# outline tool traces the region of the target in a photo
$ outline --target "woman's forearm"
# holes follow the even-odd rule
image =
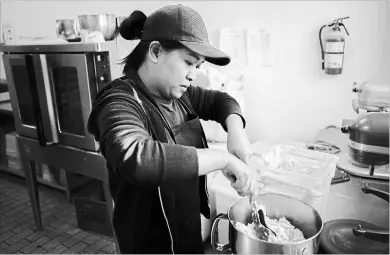
[[[228,153],[221,150],[213,149],[197,149],[198,162],[199,166],[199,176],[207,174],[217,170],[221,170],[225,168],[227,166],[229,158],[230,155]]]

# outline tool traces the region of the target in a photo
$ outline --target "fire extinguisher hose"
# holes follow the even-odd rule
[[[322,70],[324,70],[324,53],[322,41],[322,32],[323,28],[327,27],[325,26],[330,26],[328,25],[323,25],[320,30],[319,33],[319,39],[321,48],[322,64]]]

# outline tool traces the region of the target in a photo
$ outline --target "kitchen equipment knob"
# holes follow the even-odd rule
[[[345,126],[341,127],[341,132],[344,133],[348,133],[349,131],[349,127],[348,126]]]
[[[107,81],[107,76],[108,75],[105,74],[101,75],[99,79],[101,80],[99,81]]]
[[[96,59],[98,62],[103,62],[104,60],[104,56],[100,55],[98,55],[97,54]]]

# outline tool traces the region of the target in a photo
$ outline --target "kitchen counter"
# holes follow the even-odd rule
[[[361,189],[363,178],[351,176],[350,182],[332,184],[328,195],[326,211],[322,221],[326,222],[335,219],[354,219],[366,221],[379,226],[389,227],[389,207],[388,202],[377,197],[375,195],[363,193]],[[210,204],[212,211],[212,218],[221,213],[226,213],[229,207],[239,196],[231,186],[229,181],[219,172],[208,177],[208,185],[210,197]],[[329,128],[318,133],[313,141],[323,141],[337,145],[341,149],[341,153],[347,152],[348,148],[347,142],[349,137],[336,128]],[[262,140],[252,144],[252,150],[261,153],[274,145],[283,144],[305,148],[306,144],[300,142],[276,140]],[[228,243],[228,225],[227,221],[220,221],[219,226],[219,239],[220,243]],[[388,181],[381,181],[363,179],[369,182],[371,186],[387,191],[389,190]]]
[[[331,185],[328,200],[326,213],[324,222],[335,219],[351,219],[362,220],[380,226],[389,228],[389,203],[386,201],[374,195],[362,193],[362,181],[368,182],[370,186],[389,192],[389,181],[369,179],[351,175],[349,182],[340,183]],[[338,146],[341,150],[341,153],[346,153],[348,150],[347,140],[348,142],[348,134],[344,134],[338,129],[333,128],[331,129],[323,130],[316,136],[315,140],[320,140],[328,142]]]

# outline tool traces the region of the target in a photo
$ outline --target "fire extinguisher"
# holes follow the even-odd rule
[[[344,57],[345,40],[345,36],[344,31],[340,30],[342,26],[346,33],[349,37],[349,34],[345,26],[342,21],[350,17],[344,17],[335,20],[330,24],[322,26],[319,32],[319,38],[321,47],[322,63],[322,70],[324,70],[326,74],[335,75],[341,74],[342,72]],[[326,27],[330,28],[324,32],[324,35],[322,35],[323,29]]]

